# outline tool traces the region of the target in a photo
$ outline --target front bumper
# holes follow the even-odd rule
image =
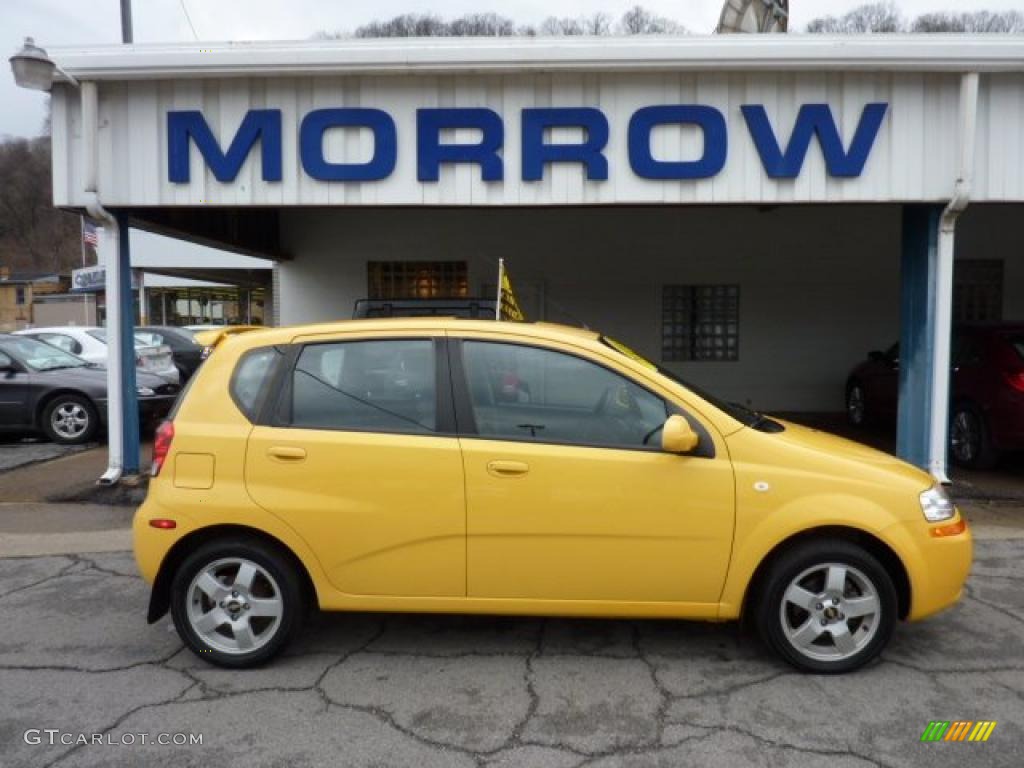
[[[953,524],[963,518],[957,510],[957,516],[945,523],[929,524],[925,522],[909,521],[896,524],[885,532],[901,542],[902,558],[907,571],[911,589],[911,602],[908,620],[918,620],[947,609],[959,601],[971,568],[973,557],[973,538],[968,525],[961,534],[950,536],[936,537],[932,535],[932,530]]]

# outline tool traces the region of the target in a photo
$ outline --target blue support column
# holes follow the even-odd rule
[[[124,456],[124,475],[138,474],[140,467],[140,429],[136,379],[134,325],[134,306],[131,276],[130,231],[127,216],[118,213],[119,246],[116,253],[119,263],[120,293],[121,359],[121,374],[123,393],[123,414],[122,421]]]
[[[899,366],[899,392],[897,452],[901,458],[921,468],[928,469],[931,432],[932,386],[934,375],[934,346],[939,227],[943,207],[939,205],[904,205],[902,220],[901,293],[901,324]]]

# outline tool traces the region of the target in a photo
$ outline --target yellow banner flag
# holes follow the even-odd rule
[[[517,322],[525,322],[526,318],[519,305],[513,290],[509,276],[505,269],[503,259],[499,259],[499,274],[498,297],[496,312],[496,319]]]

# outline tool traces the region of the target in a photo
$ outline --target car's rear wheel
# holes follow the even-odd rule
[[[866,423],[867,417],[867,413],[865,393],[862,385],[858,382],[852,382],[847,386],[846,407],[848,421],[855,426],[862,426]]]
[[[996,464],[998,457],[997,452],[992,444],[988,429],[983,417],[976,407],[966,402],[954,407],[950,424],[950,456],[958,465],[973,469],[988,469]]]
[[[171,612],[177,631],[187,646],[200,657],[220,666],[239,668],[259,665],[282,651],[298,631],[304,610],[300,578],[291,562],[274,548],[258,540],[234,541],[219,540],[205,543],[184,559],[174,575],[171,587]]]
[[[784,659],[802,671],[821,673],[843,673],[859,668],[877,656],[891,639],[897,618],[897,594],[891,578],[882,565],[865,549],[842,540],[828,539],[805,542],[783,552],[769,567],[756,608],[758,628],[766,643]]]
[[[87,397],[69,393],[57,395],[46,404],[41,415],[41,427],[48,438],[55,443],[70,445],[85,443],[93,438],[99,427],[99,420],[96,408]]]

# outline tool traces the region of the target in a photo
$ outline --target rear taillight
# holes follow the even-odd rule
[[[173,422],[168,420],[161,423],[156,431],[154,439],[151,471],[150,474],[154,477],[158,476],[170,449],[174,435],[174,429]]]
[[[1024,371],[1015,371],[1013,372],[1006,372],[1005,377],[1010,386],[1016,390],[1024,393]]]

